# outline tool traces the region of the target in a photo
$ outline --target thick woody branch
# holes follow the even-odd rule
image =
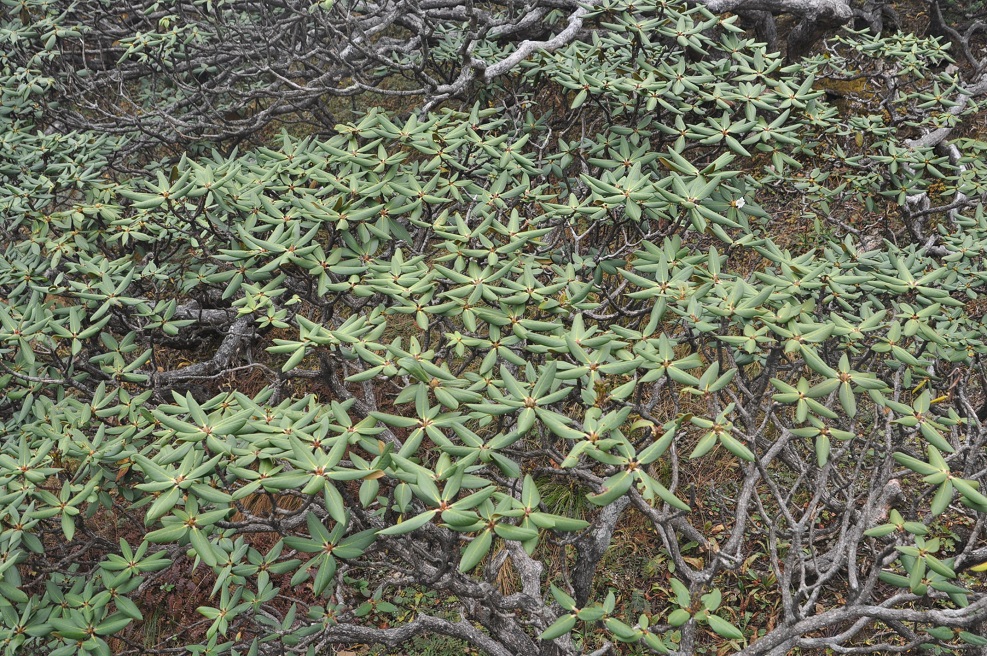
[[[623,496],[601,510],[592,527],[576,541],[577,559],[573,574],[572,581],[577,605],[581,607],[586,604],[592,589],[592,585],[598,563],[608,548],[618,521],[623,511],[630,502],[629,496]]]
[[[953,628],[964,628],[969,627],[987,618],[987,597],[982,597],[966,607],[955,609],[892,608],[886,605],[878,606],[872,605],[850,606],[834,609],[809,617],[773,632],[741,651],[741,656],[754,656],[777,653],[777,648],[791,641],[797,641],[798,637],[865,618],[886,622],[915,622],[928,623]],[[906,598],[892,600],[900,603],[917,601],[922,598],[913,595],[902,595]]]
[[[398,647],[414,636],[432,634],[444,635],[464,640],[483,650],[491,656],[515,656],[512,652],[465,620],[455,622],[420,613],[414,620],[393,628],[381,629],[351,624],[340,624],[332,627],[324,633],[326,643],[340,642],[351,643],[378,643],[393,648]]]
[[[949,114],[956,117],[964,112],[972,98],[983,95],[987,92],[987,73],[983,73],[970,87],[961,90],[958,96],[954,100],[954,105],[947,110]],[[914,149],[937,146],[950,136],[956,126],[949,126],[937,129],[918,138],[904,141],[906,146]]]
[[[210,360],[176,370],[154,374],[154,382],[156,387],[168,387],[178,382],[210,377],[229,368],[241,345],[253,335],[251,328],[253,321],[253,317],[248,315],[239,318],[233,322],[215,354]]]
[[[523,41],[511,55],[503,60],[487,67],[484,71],[484,80],[488,82],[512,69],[525,59],[537,51],[551,52],[570,43],[575,39],[582,27],[584,18],[592,9],[595,5],[599,4],[599,0],[593,0],[578,7],[568,19],[568,26],[557,35],[545,41]]]
[[[697,3],[704,6],[713,13],[735,12],[743,14],[755,13],[755,19],[762,25],[759,31],[764,32],[765,13],[774,15],[788,14],[797,18],[797,24],[788,36],[788,58],[793,61],[808,53],[811,46],[827,32],[845,24],[853,18],[854,12],[847,0],[693,0]]]

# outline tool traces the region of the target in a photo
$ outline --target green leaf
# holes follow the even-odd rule
[[[828,436],[824,433],[821,432],[816,436],[814,444],[818,467],[822,468],[827,464],[830,454],[830,441]]]
[[[540,502],[540,497],[538,489],[533,478],[529,475],[525,475],[522,488],[521,501],[525,508],[533,509],[537,508]]]
[[[575,614],[567,614],[560,617],[539,636],[539,640],[553,640],[571,631],[574,627],[577,620]]]
[[[191,528],[189,532],[190,542],[197,556],[207,565],[213,567],[217,565],[218,561],[215,549],[203,532],[197,528]]]
[[[952,453],[956,450],[945,439],[940,433],[927,422],[921,422],[919,426],[920,433],[931,445],[944,452]]]
[[[800,345],[800,351],[809,368],[827,378],[839,378],[838,372],[828,366],[818,354],[814,348],[804,344]]]
[[[102,636],[112,635],[121,631],[129,625],[134,620],[131,617],[117,613],[110,616],[97,625],[95,629],[96,634]]]
[[[709,453],[716,445],[718,441],[715,433],[709,432],[704,435],[697,443],[695,447],[689,456],[690,459],[694,459],[699,458]]]
[[[136,604],[128,598],[120,595],[118,595],[114,598],[114,602],[119,612],[135,620],[142,620],[143,616]]]
[[[987,507],[987,497],[980,493],[975,486],[975,482],[969,481],[955,476],[951,481],[958,492],[976,506]]]
[[[935,474],[941,470],[921,460],[900,452],[895,452],[893,457],[898,463],[922,475],[928,475]]]
[[[597,605],[595,606],[585,607],[577,612],[577,618],[582,621],[591,622],[597,621],[603,618],[606,613],[602,606]]]
[[[987,637],[979,636],[966,631],[962,631],[958,634],[960,639],[968,644],[976,646],[987,646]]]
[[[702,602],[705,609],[713,613],[719,607],[722,600],[722,595],[718,588],[714,588],[711,592],[701,597]]]
[[[715,632],[722,637],[733,640],[741,640],[745,637],[740,630],[732,624],[716,615],[711,614],[706,619],[710,627]]]
[[[676,434],[677,426],[673,425],[670,429],[666,430],[659,438],[640,452],[637,459],[642,464],[649,464],[655,461],[663,455],[671,444]]]
[[[184,537],[189,531],[188,527],[180,523],[175,523],[152,532],[146,535],[146,541],[154,543],[172,543],[177,541]]]
[[[607,479],[604,483],[603,490],[598,494],[591,494],[586,497],[592,503],[599,506],[606,506],[625,494],[630,488],[634,479],[633,472],[624,470]]]
[[[320,558],[322,561],[313,580],[313,593],[320,596],[333,582],[337,567],[336,560],[330,554],[326,554]]]
[[[435,515],[440,511],[436,510],[430,510],[394,525],[378,531],[378,535],[403,535],[415,531],[431,521]]]
[[[536,530],[516,526],[502,522],[496,523],[494,529],[497,535],[503,539],[522,542],[536,538],[538,534]]]
[[[953,485],[947,478],[939,487],[933,498],[930,506],[930,510],[933,516],[937,516],[945,512],[953,497]]]
[[[661,654],[667,654],[671,653],[671,650],[659,636],[649,632],[644,635],[644,641],[647,645],[650,648]]]
[[[18,604],[26,604],[29,600],[29,596],[17,587],[3,581],[0,581],[0,597],[10,602]]]
[[[609,617],[603,622],[607,629],[616,637],[618,641],[630,643],[636,642],[640,636],[639,632],[617,618]]]
[[[472,571],[488,553],[492,543],[492,531],[488,529],[478,534],[467,546],[464,551],[459,567],[459,571],[464,572]]]
[[[680,581],[678,579],[672,578],[670,584],[675,595],[677,604],[684,608],[691,606],[691,595],[688,588]]]
[[[181,490],[176,484],[159,496],[149,508],[146,514],[145,524],[149,524],[162,517],[170,511],[181,497]]]
[[[847,416],[852,417],[856,416],[857,409],[855,396],[853,392],[851,384],[848,382],[844,382],[840,385],[839,392],[839,398],[841,405]]]
[[[891,572],[881,571],[879,575],[880,580],[891,585],[901,588],[906,588],[910,587],[908,578]]]
[[[573,598],[553,584],[550,584],[550,592],[560,606],[565,610],[575,610],[576,606],[576,602]]]
[[[673,610],[669,615],[668,621],[671,626],[676,627],[683,625],[691,619],[691,615],[686,609],[681,608]]]
[[[884,537],[896,531],[897,527],[892,524],[884,524],[870,529],[864,532],[864,535],[871,537]]]
[[[754,454],[750,451],[748,447],[738,440],[726,432],[719,434],[719,442],[729,451],[736,456],[744,460],[751,462],[755,460]]]

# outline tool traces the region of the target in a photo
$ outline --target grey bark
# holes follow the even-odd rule
[[[787,57],[791,62],[807,54],[813,45],[827,33],[849,22],[855,15],[847,0],[695,0],[714,13],[734,12],[739,13],[765,12],[772,15],[789,14],[796,18],[796,26],[789,34],[787,41]],[[767,19],[763,15],[755,20],[763,24]]]
[[[623,511],[630,502],[629,496],[623,496],[601,510],[592,527],[576,541],[577,558],[572,579],[577,606],[581,607],[585,605],[590,596],[597,566],[610,544],[614,530]]]
[[[211,359],[176,370],[165,372],[157,372],[152,375],[155,388],[168,387],[180,382],[201,378],[209,377],[228,368],[236,355],[241,345],[253,335],[252,325],[253,317],[249,315],[238,318],[233,322],[215,354]]]

